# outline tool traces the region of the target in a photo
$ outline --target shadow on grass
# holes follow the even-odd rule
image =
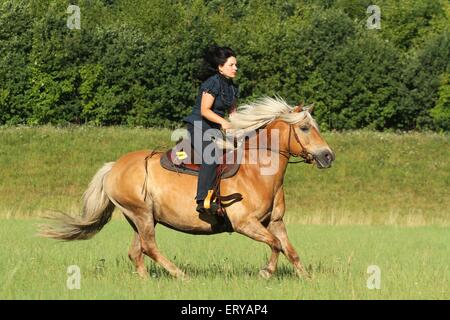
[[[191,278],[223,278],[227,279],[236,278],[260,278],[259,273],[262,266],[247,264],[237,264],[233,265],[227,264],[222,264],[213,263],[201,265],[193,265],[188,263],[182,264],[182,263],[177,266],[186,273]],[[310,264],[305,268],[311,276],[324,275],[342,274],[349,271],[341,266],[323,264],[320,260],[319,263],[315,265]],[[289,265],[279,265],[277,269],[273,275],[272,279],[283,280],[294,280],[299,278],[293,266]],[[147,270],[152,278],[172,279],[172,277],[168,272],[159,265],[151,261],[147,266]]]
[[[251,279],[261,278],[259,272],[264,264],[258,264],[256,263],[231,261],[227,259],[220,261],[206,261],[202,264],[198,263],[194,264],[188,263],[177,262],[175,257],[174,261],[178,267],[182,270],[192,279],[197,279],[206,278],[211,279],[215,278],[228,279],[242,278]],[[126,257],[119,257],[110,261],[105,261],[105,259],[100,259],[85,272],[99,277],[107,276],[113,270],[126,273],[136,273],[133,263]],[[324,261],[320,260],[306,266],[305,267],[308,273],[314,278],[323,275],[327,276],[334,275],[344,275],[350,272],[349,264],[330,261]],[[280,261],[276,270],[271,279],[282,280],[296,280],[300,279],[291,264]],[[147,270],[151,278],[160,279],[173,279],[173,277],[160,265],[146,258],[146,262]]]

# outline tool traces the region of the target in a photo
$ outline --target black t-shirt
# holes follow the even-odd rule
[[[196,121],[206,120],[201,115],[201,101],[203,92],[207,92],[214,96],[215,99],[211,110],[223,118],[228,110],[229,111],[232,106],[236,104],[237,99],[239,96],[239,88],[234,84],[232,80],[225,77],[218,72],[203,82],[200,87],[195,106],[194,106],[191,114],[183,119],[184,121],[192,124]]]

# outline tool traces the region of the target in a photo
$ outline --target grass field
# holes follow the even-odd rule
[[[162,268],[147,260],[147,265],[152,277],[147,281],[140,281],[126,255],[132,234],[127,222],[118,215],[91,241],[64,243],[35,237],[37,223],[42,222],[39,216],[51,210],[60,210],[79,214],[81,206],[80,198],[93,175],[103,163],[113,161],[126,152],[141,149],[168,149],[172,144],[169,130],[77,127],[61,128],[46,127],[34,128],[0,128],[0,299],[137,299],[448,299],[450,295],[450,140],[448,135],[429,133],[398,134],[365,132],[325,133],[325,137],[338,156],[332,169],[319,170],[306,165],[289,165],[285,180],[287,209],[286,218],[289,234],[303,261],[315,278],[310,282],[298,279],[285,258],[281,256],[277,275],[267,281],[258,277],[258,271],[265,263],[270,250],[265,246],[238,235],[192,236],[175,232],[162,227],[157,227],[157,241],[163,253],[189,274],[190,281],[173,280]],[[78,265],[81,271],[81,290],[69,290],[66,285],[69,265]],[[367,286],[367,267],[377,265],[381,271],[381,289],[369,290]]]
[[[356,226],[322,226],[292,225],[288,227],[289,234],[301,257],[313,276],[312,282],[297,279],[292,267],[284,257],[280,257],[279,269],[272,279],[264,280],[258,277],[258,270],[265,264],[269,251],[266,246],[236,234],[224,234],[212,236],[194,236],[182,234],[162,227],[157,227],[157,239],[162,252],[190,275],[189,282],[173,279],[162,268],[147,260],[147,265],[152,277],[144,282],[137,277],[126,255],[132,232],[126,221],[114,220],[92,240],[72,243],[60,243],[47,239],[37,239],[33,237],[35,220],[2,220],[0,231],[0,299],[334,299],[448,299],[450,295],[450,257],[449,253],[450,233],[448,228],[434,227]],[[367,289],[367,268],[371,265],[377,265],[381,271],[381,289]],[[69,290],[66,285],[68,277],[67,268],[71,265],[78,265],[81,272],[80,289]]]

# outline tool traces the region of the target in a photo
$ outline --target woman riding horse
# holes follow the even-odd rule
[[[210,136],[221,137],[220,129],[229,129],[233,126],[224,117],[227,112],[231,113],[235,111],[238,95],[238,87],[234,85],[232,79],[236,77],[237,69],[237,64],[236,55],[231,48],[225,47],[212,46],[206,49],[203,59],[203,69],[198,79],[203,81],[200,87],[196,102],[191,114],[183,120],[187,123],[187,129],[190,135],[191,143],[197,154],[201,155],[201,164],[198,177],[196,198],[197,206],[196,210],[200,213],[216,214],[218,208],[217,203],[208,201],[209,206],[205,209],[205,198],[212,196],[213,192],[212,188],[215,181],[218,164],[214,148],[210,156],[213,159],[206,159],[207,155],[205,152],[213,141],[204,134],[207,130]]]
[[[62,215],[55,217],[58,225],[44,225],[41,229],[41,236],[64,240],[88,240],[101,230],[111,218],[115,207],[121,211],[135,232],[128,254],[140,277],[149,277],[144,262],[144,254],[159,264],[175,277],[185,277],[184,272],[162,254],[157,245],[155,235],[156,225],[160,224],[175,230],[192,234],[214,234],[224,232],[236,232],[266,244],[271,248],[271,255],[266,265],[260,272],[261,276],[268,278],[276,271],[279,253],[283,253],[293,265],[298,275],[305,277],[309,276],[289,239],[283,218],[285,213],[284,177],[291,156],[304,158],[307,162],[314,163],[320,168],[329,168],[336,157],[322,136],[308,109],[290,106],[281,99],[264,98],[251,104],[240,106],[230,119],[235,129],[244,131],[255,130],[253,137],[256,141],[271,141],[269,146],[254,146],[263,149],[263,156],[254,158],[252,152],[245,152],[238,172],[232,177],[221,181],[221,194],[236,192],[242,195],[241,200],[227,205],[225,222],[216,215],[198,214],[192,199],[197,181],[195,176],[182,174],[165,169],[161,164],[161,158],[166,152],[143,150],[129,153],[124,155],[114,162],[105,163],[95,174],[83,196],[83,214],[79,216]],[[244,150],[251,150],[251,138],[244,145]],[[268,163],[273,164],[269,173],[265,170]],[[231,251],[234,245],[230,243]]]

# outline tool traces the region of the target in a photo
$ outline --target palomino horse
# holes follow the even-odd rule
[[[197,177],[169,171],[161,167],[160,162],[161,152],[156,152],[150,159],[148,150],[127,153],[115,162],[106,163],[94,176],[83,196],[83,214],[80,218],[64,215],[57,217],[58,225],[42,226],[41,236],[65,240],[78,240],[92,238],[110,219],[115,207],[120,209],[136,233],[133,240],[128,254],[141,277],[149,277],[144,264],[144,255],[148,256],[161,265],[174,277],[184,277],[184,272],[161,254],[155,241],[155,225],[159,223],[175,230],[192,234],[211,234],[234,231],[270,246],[272,253],[266,266],[260,271],[260,275],[266,278],[270,277],[276,269],[279,253],[283,253],[293,265],[298,275],[308,277],[296,251],[289,240],[283,220],[285,209],[285,197],[283,187],[283,181],[290,156],[300,156],[314,163],[320,168],[330,167],[335,156],[320,134],[316,123],[307,108],[291,107],[281,99],[263,98],[252,104],[240,106],[230,119],[235,129],[265,129],[268,137],[276,133],[279,137],[279,144],[275,149],[273,145],[265,150],[266,158],[279,164],[275,174],[261,175],[262,161],[249,161],[250,153],[245,153],[239,170],[235,176],[221,181],[221,194],[240,192],[242,199],[227,208],[227,223],[220,217],[212,215],[199,215],[196,211],[194,198],[196,189]],[[261,130],[255,133],[257,138]],[[146,186],[144,194],[142,185]]]

